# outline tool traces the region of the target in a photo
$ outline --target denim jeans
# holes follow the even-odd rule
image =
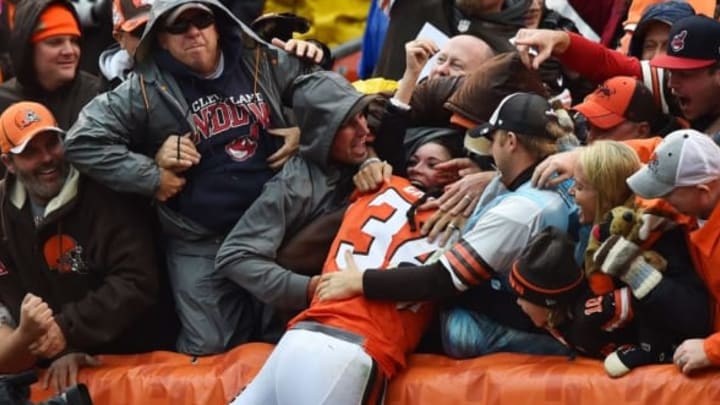
[[[572,351],[550,335],[538,333],[526,332],[503,325],[485,315],[460,307],[455,307],[441,313],[440,318],[443,349],[448,356],[456,358],[470,358],[498,352],[511,352],[529,354],[556,355],[570,355]]]

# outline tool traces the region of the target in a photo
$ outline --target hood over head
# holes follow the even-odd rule
[[[22,86],[31,90],[35,90],[39,91],[41,88],[37,79],[33,61],[34,53],[34,47],[32,44],[32,38],[41,15],[49,6],[57,4],[65,6],[70,12],[76,21],[78,27],[81,27],[79,18],[72,4],[64,0],[28,0],[24,1],[20,1],[17,7],[15,15],[15,27],[11,33],[10,42],[10,55],[15,71],[17,80]]]
[[[331,71],[321,71],[301,76],[294,83],[295,90],[293,94],[293,110],[301,131],[300,146],[299,154],[304,158],[316,164],[324,169],[328,167],[330,150],[334,137],[342,125],[350,118],[367,107],[378,95],[365,95],[357,91],[343,76]]]
[[[222,4],[217,0],[155,0],[152,5],[143,35],[136,51],[136,61],[142,62],[150,58],[151,50],[156,46],[156,34],[162,21],[175,9],[181,6],[191,3],[198,3],[211,9],[215,18],[215,24],[218,31],[221,42],[233,42],[237,39],[238,42],[250,38],[258,42],[265,43],[256,34],[236,17]]]

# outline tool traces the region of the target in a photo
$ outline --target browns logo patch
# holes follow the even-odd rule
[[[46,262],[49,268],[60,273],[85,273],[87,269],[84,261],[82,257],[83,249],[71,236],[64,234],[60,234],[51,236],[44,244],[43,251]]]
[[[26,110],[20,111],[16,114],[15,118],[16,126],[21,129],[23,129],[33,124],[41,121],[40,116],[33,110],[28,109]]]

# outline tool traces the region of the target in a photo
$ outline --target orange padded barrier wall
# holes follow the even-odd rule
[[[700,373],[691,377],[683,376],[673,365],[662,365],[639,368],[622,378],[614,380],[606,376],[600,361],[585,359],[570,360],[562,357],[536,356],[501,353],[470,360],[452,360],[443,356],[422,354],[412,355],[408,369],[396,377],[390,385],[386,404],[391,405],[434,404],[548,404],[595,404],[626,405],[635,404],[667,405],[686,404],[693,405],[720,404],[720,370]],[[272,349],[270,345],[254,343],[241,346],[225,354],[199,358],[194,363],[190,357],[176,353],[162,352],[124,356],[101,356],[104,366],[80,371],[79,380],[87,384],[95,405],[201,405],[226,404],[257,373]],[[52,396],[36,384],[33,388],[33,400],[38,401]]]

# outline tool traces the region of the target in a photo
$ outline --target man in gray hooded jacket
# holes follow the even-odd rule
[[[177,343],[178,351],[193,354],[209,354],[223,351],[248,340],[263,339],[265,331],[259,329],[259,304],[245,291],[213,274],[215,255],[224,237],[260,193],[263,186],[275,173],[271,165],[277,162],[281,139],[270,135],[273,130],[290,126],[280,101],[296,77],[315,69],[262,41],[216,0],[158,0],[153,4],[144,34],[137,49],[135,73],[114,90],[97,97],[85,108],[66,138],[66,157],[83,173],[118,191],[137,193],[160,200],[158,212],[165,240],[169,274],[182,327]]]
[[[374,96],[360,94],[340,75],[330,72],[318,72],[298,78],[298,84],[304,89],[293,94],[293,109],[301,131],[301,145],[299,153],[288,161],[278,175],[267,183],[262,193],[228,235],[217,254],[217,271],[250,292],[262,301],[283,312],[290,313],[306,308],[311,299],[319,277],[299,274],[279,264],[277,260],[281,246],[317,218],[346,207],[353,188],[352,175],[368,155],[367,143],[373,139],[368,130],[365,111]],[[326,256],[326,250],[321,252],[306,252]],[[321,269],[317,268],[315,274],[319,274]]]

